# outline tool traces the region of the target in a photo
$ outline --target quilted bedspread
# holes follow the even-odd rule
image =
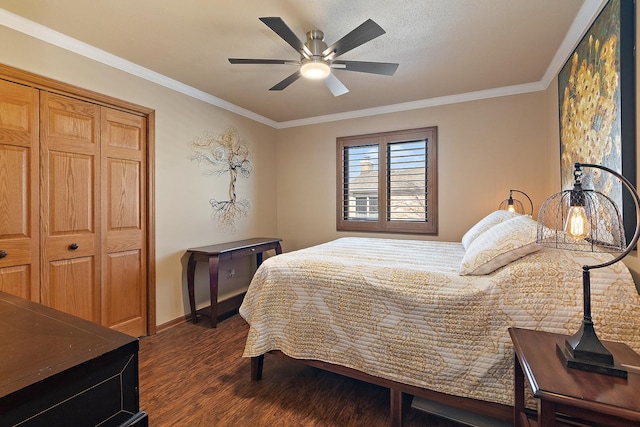
[[[239,312],[250,325],[244,356],[253,357],[278,349],[292,358],[313,359],[353,368],[372,375],[445,393],[509,405],[513,405],[513,350],[507,331],[512,326],[571,334],[578,330],[582,317],[582,265],[596,264],[611,258],[605,254],[571,252],[544,248],[485,276],[459,276],[458,271],[465,250],[460,243],[362,238],[342,238],[331,242],[269,258],[257,270]],[[625,265],[620,261],[612,266],[591,271],[592,315],[600,339],[624,342],[640,353],[640,297]]]

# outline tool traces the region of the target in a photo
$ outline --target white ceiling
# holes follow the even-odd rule
[[[443,103],[545,89],[602,6],[602,0],[226,0],[0,0],[0,25],[4,25],[43,39],[52,39],[53,30],[69,37],[58,37],[56,44],[102,61],[209,101],[276,127],[389,111],[393,111]],[[351,92],[335,98],[322,82],[300,79],[281,92],[267,90],[296,70],[290,65],[231,65],[226,58],[299,59],[299,54],[257,18],[278,15],[304,41],[306,32],[312,29],[322,30],[329,45],[371,17],[385,30],[385,34],[339,57],[343,60],[395,62],[401,64],[393,77],[338,70],[333,71]]]

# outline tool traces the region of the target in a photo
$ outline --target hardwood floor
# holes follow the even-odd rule
[[[250,378],[250,360],[241,356],[249,325],[237,314],[218,323],[217,329],[210,329],[208,319],[201,320],[198,324],[183,323],[140,340],[140,408],[148,413],[151,427],[172,426],[305,426],[329,427],[346,426],[385,427],[389,425],[389,390],[270,355],[265,356],[263,379],[253,383]],[[404,412],[404,426],[458,427],[462,424],[444,420],[409,407]]]

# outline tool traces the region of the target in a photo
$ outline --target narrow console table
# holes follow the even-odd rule
[[[138,339],[36,303],[15,296],[0,292],[0,426],[38,427],[43,426],[89,426],[114,427],[133,426],[140,427],[149,425],[147,414],[139,409],[138,368]]]
[[[263,252],[273,249],[277,255],[282,253],[281,244],[282,239],[278,238],[254,238],[244,240],[207,246],[188,249],[189,257],[187,271],[187,280],[191,315],[193,323],[197,323],[197,314],[208,316],[207,310],[196,310],[195,301],[194,282],[195,270],[197,261],[208,261],[209,271],[210,298],[211,304],[210,309],[211,327],[215,328],[217,325],[218,309],[218,292],[219,262],[225,260],[229,260],[256,254],[257,267],[261,265],[263,258]]]
[[[640,356],[625,344],[603,341],[616,360],[628,369],[628,378],[624,379],[566,367],[563,360],[557,354],[556,345],[564,345],[566,335],[516,328],[508,328],[515,350],[514,381],[515,388],[514,401],[514,426],[519,427],[531,426],[546,427],[559,425],[636,426],[640,425]],[[525,411],[524,381],[526,377],[534,396],[539,400],[536,420],[531,419]],[[588,421],[587,425],[581,422]]]

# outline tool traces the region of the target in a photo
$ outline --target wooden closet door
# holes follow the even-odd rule
[[[146,200],[147,196],[146,181],[146,118],[103,107],[101,115],[102,167],[102,277],[102,324],[106,326],[134,336],[147,335],[146,319],[147,315],[146,221],[147,213]]]
[[[39,251],[38,184],[39,166],[38,103],[38,90],[14,83],[0,80],[0,290],[18,296],[40,302],[39,285]]]
[[[100,160],[100,107],[93,104],[41,91],[41,231],[42,247],[41,296],[43,304],[100,324],[100,295],[99,274],[100,238],[99,234],[100,202],[100,184],[99,180]]]

